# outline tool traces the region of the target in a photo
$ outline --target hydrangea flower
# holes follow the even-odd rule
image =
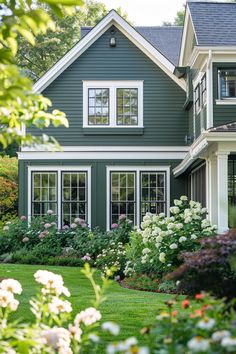
[[[209,342],[208,340],[203,338],[199,336],[192,338],[187,344],[188,348],[194,352],[195,353],[202,352],[206,352],[210,347]]]

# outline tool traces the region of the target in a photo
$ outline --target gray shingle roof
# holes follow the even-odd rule
[[[179,56],[181,42],[182,32],[183,27],[177,26],[145,26],[143,27],[135,27],[136,30],[148,41],[158,50],[170,61],[175,65],[177,65]],[[91,29],[93,27],[81,27],[81,38],[85,36]]]
[[[211,132],[236,132],[236,122],[231,122],[233,123],[230,123],[223,125],[215,127],[209,128],[208,131]]]
[[[236,45],[236,3],[216,2],[199,2],[189,1],[188,4],[190,11],[195,31],[197,38],[197,44],[200,46],[225,46]]]

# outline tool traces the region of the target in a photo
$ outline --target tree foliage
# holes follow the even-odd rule
[[[8,216],[16,214],[16,207],[18,196],[18,164],[16,158],[11,158],[7,156],[3,156],[5,157],[0,157],[0,219],[2,219],[4,215],[8,214]]]
[[[72,15],[72,11],[75,5],[82,5],[82,0],[39,0],[36,2],[33,0],[22,1],[24,0],[2,0],[0,6],[0,125],[1,129],[0,134],[0,142],[4,148],[14,142],[27,145],[32,144],[52,143],[54,147],[56,142],[53,138],[43,135],[39,138],[34,137],[29,134],[24,134],[22,127],[28,127],[32,125],[41,129],[52,124],[55,126],[63,125],[68,127],[68,122],[64,113],[54,109],[51,114],[47,111],[51,103],[48,99],[32,91],[32,81],[23,75],[15,64],[15,59],[18,51],[19,41],[21,37],[31,45],[35,45],[35,40],[36,36],[46,34],[47,30],[55,30],[56,26],[52,16],[45,10],[45,6],[49,7],[51,12],[56,16],[60,17]]]
[[[31,77],[32,80],[36,81],[68,51],[80,40],[80,26],[94,26],[106,15],[108,11],[106,7],[102,2],[93,0],[86,0],[83,7],[77,8],[73,16],[67,16],[60,18],[56,17],[52,10],[49,6],[45,6],[45,10],[49,16],[53,18],[55,25],[55,30],[49,29],[46,34],[42,33],[36,36],[35,40],[35,44],[33,47],[23,36],[20,40],[18,53],[16,59],[17,63],[26,74]],[[127,14],[123,12],[121,8],[117,8],[117,12],[125,18],[127,19]]]
[[[174,22],[164,21],[163,24],[165,26],[182,26],[184,25],[185,11],[185,6],[183,6],[183,8],[177,12],[176,16],[174,20]]]

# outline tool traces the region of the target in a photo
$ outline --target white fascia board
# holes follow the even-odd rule
[[[141,35],[131,26],[123,19],[120,17],[116,11],[112,10],[83,38],[61,59],[47,72],[37,81],[33,87],[34,92],[41,92],[53,81],[70,65],[91,45],[110,27],[114,25],[128,38],[139,48],[153,61],[165,71],[182,89],[186,90],[186,86],[184,82],[176,77],[173,73],[175,66],[163,55],[155,48]]]
[[[179,61],[179,66],[183,66],[183,61],[184,53],[186,45],[186,40],[188,31],[189,23],[189,18],[190,18],[189,14],[189,10],[188,5],[186,5],[185,16],[184,22],[184,26],[182,36],[180,52]]]
[[[187,168],[191,165],[193,161],[197,159],[203,151],[204,150],[209,146],[209,143],[226,142],[234,142],[235,144],[235,151],[236,149],[236,132],[214,132],[204,131],[198,138],[191,146],[189,151],[186,155],[182,162],[173,170],[174,176],[176,177],[185,172]]]
[[[64,152],[94,152],[98,151],[103,152],[186,152],[189,150],[189,146],[61,146],[61,151]],[[46,150],[37,150],[33,148],[27,147],[22,147],[20,152],[46,152]]]
[[[194,66],[198,59],[200,55],[204,55],[207,56],[209,55],[209,51],[212,51],[212,60],[214,63],[214,55],[236,55],[236,46],[195,46],[191,56],[189,60],[189,66],[192,67]],[[217,59],[216,62],[218,61]]]
[[[18,152],[18,160],[48,160],[52,161],[71,160],[105,160],[158,160],[168,159],[169,160],[181,160],[185,158],[187,152],[163,151],[158,152],[154,151],[126,151],[128,152],[110,151],[105,152],[99,151],[87,151],[79,153],[77,152]]]

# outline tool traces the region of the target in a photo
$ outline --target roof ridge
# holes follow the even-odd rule
[[[236,5],[236,2],[222,1],[200,1],[192,0],[188,0],[187,3],[190,4],[188,3],[203,4],[225,4]]]

